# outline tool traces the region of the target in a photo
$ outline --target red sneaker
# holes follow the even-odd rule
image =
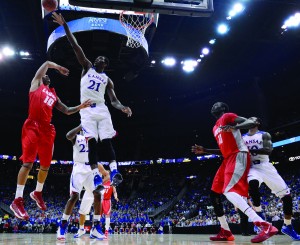
[[[251,240],[252,243],[260,243],[266,240],[276,234],[277,234],[278,230],[278,229],[271,224],[267,222],[254,222],[254,225],[259,227],[261,230],[261,232],[253,238]]]
[[[42,192],[34,191],[30,193],[30,197],[35,201],[37,205],[40,209],[45,211],[47,208],[43,200],[42,196]]]
[[[221,227],[221,229],[219,233],[216,236],[210,237],[211,242],[212,241],[234,241],[235,239],[232,233],[231,232],[231,231],[226,230]]]
[[[108,233],[109,235],[108,230],[105,230],[104,236],[105,234],[105,239],[108,239]]]
[[[10,206],[10,208],[14,213],[16,217],[20,219],[27,220],[29,219],[29,216],[24,207],[24,201],[22,197],[19,197],[15,199],[14,200]]]

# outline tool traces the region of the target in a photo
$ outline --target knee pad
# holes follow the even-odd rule
[[[257,180],[251,180],[249,183],[249,193],[252,199],[253,203],[253,204],[255,207],[259,207],[260,206],[261,196],[259,189],[259,181]]]
[[[224,215],[224,212],[222,203],[220,198],[221,196],[221,194],[219,194],[213,191],[212,192],[211,190],[210,195],[211,202],[214,208],[215,214],[216,212],[217,217],[220,217]]]
[[[105,159],[110,162],[114,160],[116,160],[116,156],[112,143],[111,139],[105,139],[103,140],[102,141],[103,147],[105,148],[105,152],[109,155],[107,155],[108,159]]]
[[[283,203],[283,211],[285,215],[292,215],[293,213],[292,208],[293,210],[293,203],[291,195],[287,195],[282,198],[281,199]]]
[[[95,138],[92,138],[88,140],[88,144],[89,150],[88,154],[90,166],[91,165],[97,166],[97,143]]]

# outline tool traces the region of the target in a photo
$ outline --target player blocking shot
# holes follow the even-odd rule
[[[95,191],[94,178],[90,165],[88,163],[88,148],[87,139],[83,135],[82,130],[82,126],[80,125],[75,128],[69,131],[66,136],[68,140],[72,141],[73,147],[73,159],[74,163],[72,172],[70,180],[70,197],[65,207],[64,211],[59,227],[57,231],[57,239],[63,241],[66,239],[65,235],[67,231],[68,225],[68,221],[75,205],[79,198],[80,193],[84,187],[87,193],[91,193],[92,198],[92,203],[94,203],[94,220],[92,229],[90,234],[90,238],[95,238],[101,241],[104,237],[100,225],[100,213],[101,205],[100,201],[101,197],[99,192]],[[108,175],[108,173],[101,164],[101,174]]]
[[[104,69],[108,66],[109,62],[107,58],[103,56],[98,56],[95,60],[93,64],[87,59],[82,49],[79,45],[75,37],[71,32],[66,22],[61,14],[53,13],[54,22],[55,22],[64,27],[66,35],[74,51],[78,61],[82,65],[81,84],[80,94],[82,102],[86,98],[91,99],[93,103],[90,108],[88,108],[86,112],[80,114],[81,118],[81,124],[84,130],[85,137],[88,138],[89,156],[89,160],[94,176],[95,185],[98,186],[97,190],[101,190],[102,180],[99,174],[97,162],[98,158],[97,153],[97,145],[101,140],[101,145],[108,154],[108,159],[102,159],[109,161],[109,165],[111,172],[112,185],[116,186],[121,183],[123,179],[117,168],[116,155],[112,143],[112,138],[117,134],[113,127],[110,113],[105,103],[104,95],[107,91],[112,106],[121,111],[129,117],[133,114],[132,113],[130,108],[121,104],[121,103],[117,98],[114,89],[114,85],[111,79],[104,73]]]
[[[23,162],[17,178],[17,187],[14,201],[13,201],[9,208],[14,212],[15,216],[21,219],[28,220],[29,216],[24,207],[24,203],[23,194],[25,186],[29,173],[33,166],[33,165],[38,155],[40,162],[40,166],[37,178],[36,190],[30,193],[30,197],[34,200],[39,208],[43,210],[47,209],[42,197],[42,191],[51,163],[54,146],[54,141],[56,134],[55,127],[51,124],[53,108],[55,108],[67,115],[70,115],[79,111],[91,105],[90,100],[86,100],[79,105],[74,107],[67,107],[59,98],[56,94],[55,89],[50,87],[51,81],[47,74],[48,69],[56,69],[63,75],[69,75],[69,70],[53,62],[45,61],[37,71],[31,82],[31,85],[29,91],[29,108],[28,117],[23,125],[22,132],[22,155],[20,159]]]

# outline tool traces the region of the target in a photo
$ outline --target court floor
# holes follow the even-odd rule
[[[92,244],[106,245],[110,244],[123,245],[191,245],[212,245],[210,244],[220,245],[224,244],[237,245],[252,244],[250,241],[251,237],[245,237],[238,235],[235,236],[236,240],[232,242],[212,242],[208,239],[210,235],[195,235],[175,234],[153,235],[146,235],[142,234],[134,235],[111,235],[108,241],[99,241],[92,239],[90,239],[88,235],[85,235],[81,238],[75,240],[71,234],[67,234],[67,239],[65,242],[57,241],[56,238],[56,234],[13,234],[5,233],[0,235],[0,244],[8,244],[13,245],[26,244],[30,245],[43,244],[70,244],[87,245]],[[287,245],[294,244],[292,245],[300,244],[300,242],[292,241],[289,237],[282,235],[277,235],[262,243],[265,244],[282,244]]]

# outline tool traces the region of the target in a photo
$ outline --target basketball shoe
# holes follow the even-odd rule
[[[86,233],[85,229],[79,229],[77,233],[77,234],[74,235],[74,238],[79,238],[85,234],[86,234]]]
[[[110,175],[111,181],[111,185],[113,186],[117,186],[123,181],[123,177],[122,176],[118,171],[118,169],[117,171],[116,169],[112,171]]]
[[[234,241],[235,239],[235,238],[231,232],[231,231],[226,230],[221,227],[221,229],[219,233],[216,236],[210,237],[211,242],[212,241]]]
[[[292,240],[296,241],[300,241],[300,235],[297,234],[295,230],[294,230],[292,225],[283,225],[281,231],[284,234],[292,238]]]
[[[90,233],[90,238],[92,239],[103,240],[105,237],[99,224],[98,224],[96,225],[92,228],[92,229]]]
[[[105,230],[104,236],[105,234],[105,240],[109,239],[108,238],[108,234],[109,236],[108,230]]]
[[[57,233],[57,240],[64,241],[66,240],[65,235],[67,231],[68,226],[68,222],[63,222],[61,221],[58,228]]]
[[[42,192],[34,191],[30,193],[30,197],[35,201],[37,205],[41,210],[45,211],[47,208],[43,200],[42,196]]]
[[[261,231],[253,238],[251,240],[252,243],[260,243],[266,240],[276,234],[277,234],[278,230],[276,227],[272,226],[272,224],[262,221],[264,222],[254,222],[254,225],[259,227]]]
[[[10,206],[10,208],[14,213],[16,217],[20,219],[27,220],[29,219],[29,216],[24,207],[24,199],[21,197],[19,197],[15,199],[14,200]]]
[[[104,187],[102,184],[102,180],[101,176],[97,173],[95,173],[94,176],[94,182],[95,190],[100,192],[101,191],[105,188]]]

